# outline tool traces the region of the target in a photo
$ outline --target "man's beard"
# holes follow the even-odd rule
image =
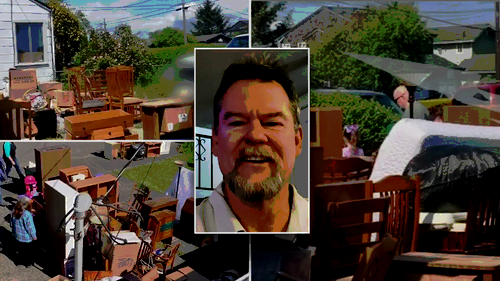
[[[282,161],[279,156],[270,149],[268,148],[260,147],[258,148],[251,148],[240,152],[239,159],[244,156],[258,156],[271,158],[276,166],[276,170],[271,168],[271,175],[263,180],[257,181],[252,181],[243,177],[239,174],[238,170],[243,163],[239,160],[236,161],[233,169],[231,172],[224,176],[224,182],[232,193],[236,195],[241,200],[248,202],[261,202],[265,200],[268,200],[276,196],[282,189],[285,182],[283,166]]]

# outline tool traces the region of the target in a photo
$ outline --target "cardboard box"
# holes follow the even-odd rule
[[[70,107],[74,106],[74,96],[73,91],[54,90],[56,91],[49,91],[49,95],[53,97],[56,101],[58,107]]]
[[[132,271],[137,261],[137,258],[141,243],[141,241],[134,232],[126,231],[120,231],[118,237],[122,238],[127,240],[127,244],[123,245],[119,245],[112,241],[108,234],[104,240],[103,249],[103,253],[111,262],[111,270],[114,276],[121,276],[125,272]],[[112,231],[111,233],[116,237],[119,231]]]
[[[58,275],[48,280],[49,281],[69,281],[71,280],[66,277],[61,275]]]
[[[83,280],[85,281],[89,281],[100,280],[106,277],[113,277],[112,271],[92,271],[84,270],[83,275]]]
[[[45,82],[39,84],[39,88],[43,93],[47,93],[49,90],[48,94],[49,94],[53,91],[49,91],[50,90],[63,90],[63,84],[59,82]]]
[[[164,110],[163,121],[161,127],[161,131],[166,132],[171,132],[178,131],[184,129],[192,128],[194,123],[194,113],[192,104],[187,106],[177,107],[169,107]]]
[[[37,89],[37,84],[36,69],[25,69],[21,70],[13,69],[9,69],[9,99],[13,100],[15,99],[22,98],[26,91],[32,89]]]

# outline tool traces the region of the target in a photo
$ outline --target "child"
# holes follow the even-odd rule
[[[342,156],[345,158],[359,156],[364,156],[364,152],[362,148],[357,148],[357,143],[359,139],[359,126],[354,124],[353,125],[349,125],[344,127],[343,137],[346,147],[343,148],[342,152]]]
[[[33,252],[32,245],[34,240],[37,240],[36,231],[34,223],[33,216],[31,212],[31,200],[27,197],[22,197],[16,204],[12,213],[10,222],[12,230],[14,236],[17,241],[18,253],[18,261],[20,261],[19,257],[22,257],[23,263],[27,268],[33,265],[33,261],[32,258],[34,254]]]

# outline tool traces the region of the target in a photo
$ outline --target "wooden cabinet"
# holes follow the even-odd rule
[[[106,175],[90,178],[83,180],[70,183],[69,185],[73,188],[79,193],[86,192],[91,196],[93,200],[105,195],[107,191],[111,188],[116,180],[116,177],[110,174],[106,174]],[[109,203],[118,203],[119,186],[118,181],[115,186],[108,196],[109,200]],[[110,208],[110,215],[115,216],[116,211]]]
[[[148,225],[147,229],[153,231],[153,235],[151,238],[152,240],[151,245],[155,248],[156,243],[172,237],[173,235],[174,224],[176,213],[172,211],[168,210],[164,210],[162,211],[154,212],[150,214],[149,219]]]
[[[35,161],[37,169],[35,176],[40,186],[44,189],[45,187],[45,181],[59,177],[59,170],[62,169],[71,167],[71,149],[66,145],[57,145],[59,146],[54,146],[37,149],[35,149]]]
[[[92,174],[87,166],[75,166],[77,167],[72,167],[59,170],[59,177],[61,181],[69,185],[72,181],[73,183],[72,177],[76,175],[81,174],[85,175],[85,179],[90,178],[92,178]]]
[[[168,196],[162,196],[164,197],[154,199],[143,202],[141,206],[141,214],[144,219],[147,221],[142,224],[141,222],[142,228],[146,228],[148,224],[149,217],[151,213],[167,209],[174,212],[175,214],[177,206],[178,201],[179,200],[175,198],[167,195]]]

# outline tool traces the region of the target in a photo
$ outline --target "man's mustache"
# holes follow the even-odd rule
[[[279,155],[275,152],[269,147],[265,146],[259,146],[257,147],[252,147],[243,149],[239,151],[238,156],[235,162],[237,166],[241,165],[246,157],[251,157],[266,158],[267,161],[270,161],[279,164],[281,163]]]

